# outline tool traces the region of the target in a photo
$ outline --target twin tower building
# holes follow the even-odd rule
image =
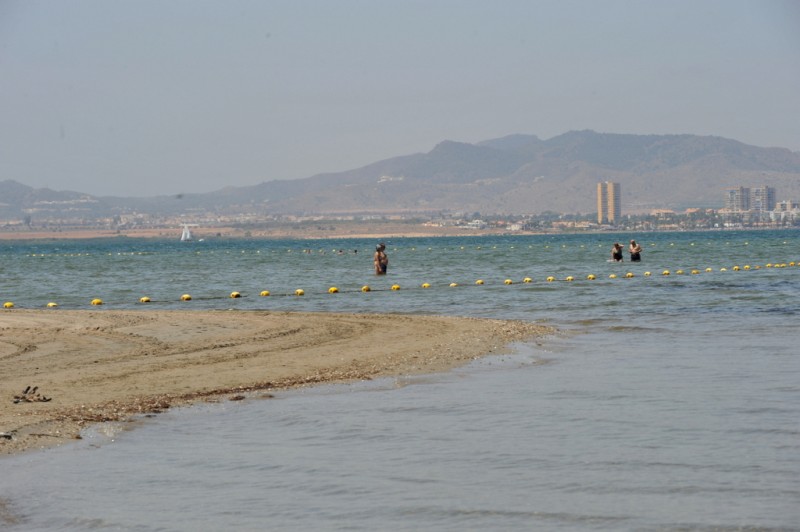
[[[597,200],[598,224],[602,225],[606,224],[613,225],[617,223],[621,218],[621,189],[619,183],[611,182],[606,182],[598,183],[597,188]]]

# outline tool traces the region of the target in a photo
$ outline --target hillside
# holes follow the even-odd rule
[[[532,135],[514,135],[473,144],[443,141],[427,153],[399,156],[345,172],[324,174],[291,181],[268,181],[250,187],[228,187],[211,193],[143,198],[94,197],[84,193],[34,189],[13,181],[13,176],[1,176],[0,187],[0,218],[106,217],[135,212],[161,216],[206,212],[225,214],[247,213],[256,215],[349,213],[370,214],[455,211],[491,214],[519,214],[544,212],[589,213],[596,211],[596,182],[608,180],[621,182],[624,213],[646,212],[655,208],[722,207],[725,187],[768,185],[776,188],[778,199],[800,199],[800,154],[783,148],[760,148],[726,138],[689,135],[633,135],[575,131],[545,140]]]
[[[781,148],[759,148],[725,138],[687,135],[621,135],[581,131],[572,132],[547,140],[527,135],[518,135],[482,142],[476,145],[444,141],[429,152],[389,159],[347,172],[320,175],[294,182],[274,181],[236,190],[237,197],[263,202],[271,212],[321,213],[372,212],[455,211],[491,213],[592,212],[596,210],[596,182],[608,180],[622,183],[624,211],[645,212],[655,208],[722,207],[724,189],[729,187],[767,185],[777,188],[778,199],[800,199],[800,154]]]

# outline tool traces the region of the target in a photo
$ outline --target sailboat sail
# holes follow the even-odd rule
[[[188,225],[184,225],[183,227],[183,231],[181,237],[181,241],[191,241],[193,238],[190,230]]]

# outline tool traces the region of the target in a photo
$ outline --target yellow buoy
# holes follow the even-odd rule
[[[424,289],[430,288],[431,285],[430,284],[426,282],[427,283],[424,283],[420,286]]]
[[[59,305],[57,303],[53,302],[48,302],[47,305],[48,308],[55,308]]]
[[[296,289],[294,293],[297,296],[303,296],[305,292],[304,291],[303,289]]]
[[[505,279],[504,282],[505,285],[509,285],[513,284],[513,280],[509,279]]]
[[[181,300],[184,301],[190,301],[192,300],[192,296],[188,294],[184,294],[181,296]]]
[[[234,291],[233,293],[232,291],[229,297],[232,298],[240,298],[241,296],[240,292]]]
[[[98,306],[103,304],[103,302],[101,299],[97,298],[91,301],[91,305]]]
[[[367,285],[365,285],[361,287],[361,291],[364,292],[370,292],[371,290],[371,288]]]
[[[480,279],[479,279],[475,281],[475,284],[478,285],[483,285],[484,283],[484,281]]]
[[[555,277],[551,276],[548,276],[546,279],[547,282],[551,282],[555,281]]]
[[[588,280],[595,280],[596,278],[597,277],[593,274],[589,274],[587,277]]]
[[[339,291],[339,289],[337,287],[333,286],[328,289],[328,292],[332,294],[334,293],[338,293]]]
[[[14,307],[14,303],[9,301],[4,303],[3,307],[9,309]]]
[[[399,284],[395,284],[391,286],[391,290],[396,291],[400,290],[400,288],[401,288]]]
[[[526,277],[523,279],[523,283],[530,283],[532,282],[532,278],[528,277]]]
[[[144,296],[139,299],[139,301],[142,303],[148,303],[152,300],[149,297],[145,296]]]
[[[457,287],[458,285],[458,283],[454,282],[452,282],[448,285],[451,287]]]
[[[265,297],[266,297],[270,296],[270,291],[268,290],[264,290],[260,292],[260,296]]]

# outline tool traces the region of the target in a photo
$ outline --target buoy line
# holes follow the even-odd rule
[[[482,277],[470,283],[456,281],[444,282],[438,286],[427,281],[409,288],[394,283],[388,288],[374,288],[368,285],[353,289],[341,289],[336,286],[329,287],[325,293],[330,294],[345,294],[377,292],[390,292],[414,290],[429,290],[433,288],[444,288],[448,289],[469,287],[476,288],[480,287],[523,286],[534,284],[569,283],[576,283],[580,281],[601,282],[602,277],[591,273],[582,277],[571,275],[560,277],[550,275],[538,282],[533,277],[525,276],[519,283],[510,278],[491,282]],[[763,266],[747,264],[715,269],[710,267],[685,269],[680,268],[673,270],[667,269],[636,273],[629,271],[622,273],[609,273],[606,278],[612,281],[619,279],[626,280],[659,277],[666,278],[670,277],[697,276],[716,273],[749,272],[790,268],[800,266],[800,261],[767,263]],[[239,291],[232,291],[226,296],[206,296],[195,298],[186,292],[177,299],[182,302],[201,301],[210,301],[248,298],[246,294]],[[289,293],[274,293],[269,290],[260,290],[259,295],[263,297],[301,297],[306,295],[305,289],[299,288]],[[138,299],[139,304],[173,303],[176,300],[155,300],[148,296],[143,296]],[[100,298],[89,299],[90,306],[103,306],[107,303]],[[62,308],[56,301],[49,301],[43,307],[51,309]],[[4,309],[20,308],[12,301],[6,301],[2,304]],[[321,291],[312,295],[322,295]]]

